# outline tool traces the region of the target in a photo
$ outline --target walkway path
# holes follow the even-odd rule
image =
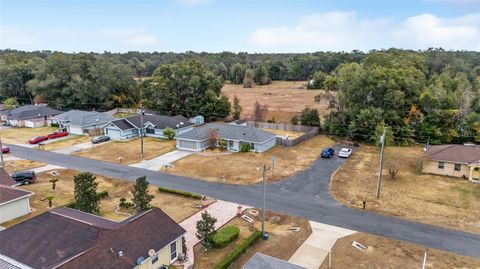
[[[78,144],[69,146],[68,147],[55,150],[51,151],[53,152],[70,155],[71,154],[78,151],[92,148],[93,146],[91,142],[86,142]]]
[[[321,265],[337,240],[344,237],[357,232],[352,230],[346,229],[317,222],[310,221],[310,225],[312,229],[312,234],[303,243],[292,256],[289,260],[289,262],[309,269],[318,269]]]
[[[55,165],[48,164],[46,165],[41,167],[30,169],[27,170],[29,171],[33,171],[37,174],[43,172],[58,169],[66,169],[63,167]]]
[[[212,216],[216,218],[217,220],[215,227],[218,229],[227,223],[236,216],[238,204],[220,200],[214,203],[181,222],[180,225],[187,231],[185,236],[187,249],[187,253],[188,261],[184,264],[185,268],[192,268],[194,261],[194,254],[193,247],[201,241],[196,237],[196,225],[197,221],[201,220],[201,214],[206,211]],[[247,208],[244,205],[243,208]]]
[[[149,160],[145,160],[139,163],[129,165],[135,167],[146,169],[154,171],[158,171],[166,165],[170,164],[174,162],[191,154],[193,153],[191,152],[178,150],[174,150],[174,151],[169,152],[155,158]]]

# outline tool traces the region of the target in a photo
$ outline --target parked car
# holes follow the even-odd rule
[[[53,133],[48,135],[48,139],[53,139],[62,137],[70,135],[69,134],[69,133],[65,131],[59,130],[58,130]]]
[[[24,171],[22,172],[17,172],[12,174],[11,176],[15,181],[24,185],[27,185],[35,182],[36,180],[36,176],[34,171]]]
[[[31,144],[37,144],[44,141],[48,140],[48,136],[38,136],[31,138],[28,142]]]
[[[2,153],[9,153],[10,151],[11,150],[7,147],[2,147]]]
[[[352,153],[352,149],[348,148],[343,148],[339,151],[338,155],[339,157],[346,158],[350,157]]]
[[[332,148],[324,148],[321,153],[321,157],[324,158],[330,158],[334,156],[334,154],[335,150]]]
[[[109,136],[97,136],[99,137],[95,137],[91,139],[91,142],[94,144],[102,143],[110,140]]]

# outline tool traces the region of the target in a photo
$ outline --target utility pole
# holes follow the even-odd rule
[[[382,176],[383,164],[384,146],[385,144],[386,126],[383,131],[383,133],[380,139],[381,145],[381,152],[379,168],[379,173],[378,177],[377,188],[376,199],[379,199],[380,195],[381,185]]]
[[[3,145],[1,140],[1,136],[0,138],[0,159],[2,164],[2,168],[5,169],[4,161],[3,156]]]
[[[144,157],[144,148],[143,133],[144,125],[143,121],[144,111],[143,103],[140,108],[140,117],[141,125],[140,129],[141,147],[141,158],[143,161]]]
[[[266,165],[263,165],[263,201],[262,220],[262,239],[265,240],[268,238],[268,237],[265,231],[265,227],[266,203]]]

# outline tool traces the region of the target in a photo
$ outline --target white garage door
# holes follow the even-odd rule
[[[179,148],[184,149],[193,150],[197,150],[197,142],[193,141],[182,140],[178,140],[179,142]]]
[[[112,139],[120,139],[121,137],[120,132],[119,130],[106,128],[105,131],[106,129],[106,135],[110,137]]]

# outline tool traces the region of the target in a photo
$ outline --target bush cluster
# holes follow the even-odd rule
[[[219,248],[220,248],[224,247],[234,240],[239,237],[240,230],[238,227],[234,226],[227,226],[218,230],[216,234],[214,235],[213,239],[213,243],[214,247]]]
[[[102,191],[98,193],[97,192],[97,196],[101,199],[108,197],[109,195],[108,191]]]
[[[255,231],[254,233],[247,238],[231,252],[221,261],[213,268],[216,269],[225,269],[227,268],[237,259],[244,253],[246,252],[248,248],[252,246],[255,242],[256,243],[261,236],[261,232],[259,231]]]
[[[251,146],[250,143],[245,142],[241,141],[240,144],[240,152],[249,152],[251,150]]]
[[[203,196],[198,194],[193,193],[184,191],[171,189],[163,187],[159,187],[158,190],[161,192],[165,192],[179,195],[192,198],[198,199],[202,199]]]

